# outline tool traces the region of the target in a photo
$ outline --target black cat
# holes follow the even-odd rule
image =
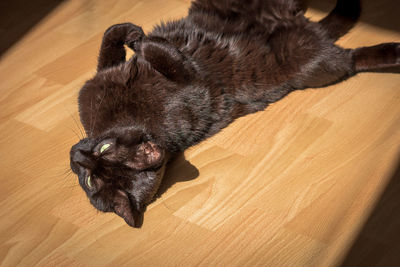
[[[88,136],[72,147],[70,154],[71,168],[78,175],[80,183],[95,208],[107,212],[112,211],[124,218],[129,225],[140,228],[140,218],[146,206],[153,198],[160,184],[168,157],[173,154],[184,150],[215,134],[239,117],[265,109],[269,103],[275,102],[294,90],[329,85],[343,80],[360,72],[400,66],[400,43],[388,43],[354,49],[343,49],[333,43],[350,29],[359,17],[360,5],[358,0],[339,0],[334,10],[325,18],[318,22],[311,22],[305,16],[295,0],[197,0],[192,3],[187,18],[157,26],[146,36],[140,27],[129,23],[114,25],[105,32],[98,61],[97,74],[83,86],[79,96],[80,118]],[[124,44],[134,50],[136,54],[126,62]]]

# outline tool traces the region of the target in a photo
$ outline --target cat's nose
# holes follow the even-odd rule
[[[73,170],[76,169],[75,172],[78,172],[77,168],[76,170],[77,165],[78,165],[87,169],[93,170],[96,166],[96,161],[91,153],[91,149],[93,146],[94,141],[87,138],[84,138],[72,147],[70,151],[70,155],[71,167]],[[76,166],[75,168],[73,167]]]
[[[85,168],[93,170],[96,166],[96,161],[92,159],[90,155],[87,154],[87,152],[79,149],[72,153],[72,161],[80,165]]]

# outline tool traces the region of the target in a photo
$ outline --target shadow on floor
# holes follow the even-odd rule
[[[0,1],[0,56],[4,53],[11,47],[48,14],[65,0],[37,0],[33,1],[23,0],[10,0]]]
[[[347,266],[351,267],[358,266],[400,266],[400,159],[396,169],[391,178],[386,188],[360,232],[344,260],[341,266],[343,267]]]
[[[164,193],[172,186],[176,183],[181,182],[189,181],[194,179],[198,177],[199,173],[198,169],[185,159],[184,155],[185,154],[181,153],[177,155],[172,159],[171,159],[167,166],[167,168],[163,180],[157,193],[157,196],[160,197]]]
[[[184,182],[192,180],[199,176],[199,172],[197,168],[188,161],[185,158],[183,153],[179,153],[169,160],[166,169],[163,179],[157,192],[155,196],[152,201],[153,202],[160,198],[171,187],[175,184],[180,182]],[[138,220],[137,224],[140,228],[143,225],[146,212],[144,212],[138,217],[134,220]]]

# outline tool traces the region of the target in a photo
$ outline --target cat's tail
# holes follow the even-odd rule
[[[360,0],[337,0],[336,6],[326,17],[318,22],[327,30],[329,37],[335,40],[339,39],[339,38],[345,34],[352,28],[359,18],[361,13],[361,7]]]

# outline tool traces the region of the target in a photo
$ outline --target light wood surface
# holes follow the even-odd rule
[[[80,1],[64,1],[3,55],[0,62],[0,261],[3,266],[93,266],[97,265],[164,266],[335,266],[346,258],[350,267],[352,261],[362,263],[364,256],[371,263],[383,266],[397,266],[399,246],[391,248],[389,241],[380,235],[366,236],[380,246],[380,254],[367,249],[357,260],[345,256],[358,238],[397,167],[400,144],[400,74],[361,74],[343,83],[326,88],[295,92],[266,110],[238,120],[218,135],[187,151],[169,166],[159,199],[149,206],[142,229],[132,229],[117,215],[99,213],[90,205],[75,176],[69,173],[69,149],[81,136],[76,99],[78,91],[85,81],[94,74],[102,33],[111,24],[130,21],[142,26],[147,32],[160,21],[184,16],[190,3],[185,0],[158,0]],[[339,42],[343,47],[354,47],[400,40],[400,32],[361,22]],[[390,10],[397,5],[396,0],[374,4],[378,13],[369,15],[370,20],[389,19],[381,9]],[[389,222],[392,209],[400,215],[398,205],[393,204],[382,224]],[[314,19],[320,18],[325,14],[311,9],[306,13]],[[386,233],[400,225],[388,223]],[[398,191],[390,194],[395,202]],[[386,248],[391,252],[383,253]]]

